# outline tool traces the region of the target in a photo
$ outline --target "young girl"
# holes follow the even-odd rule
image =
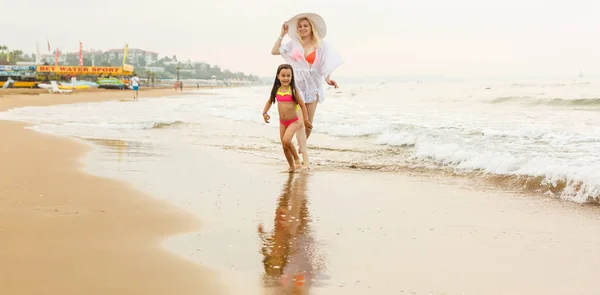
[[[298,154],[292,142],[293,135],[301,128],[312,128],[312,124],[309,122],[306,107],[296,87],[292,67],[288,64],[281,64],[277,70],[277,74],[269,99],[266,104],[263,113],[264,122],[269,123],[270,118],[268,112],[272,105],[277,101],[280,121],[280,137],[284,153],[290,167],[287,172],[291,173],[298,169],[302,168]],[[301,107],[304,125],[301,124],[296,110],[298,106]],[[308,161],[305,150],[303,155],[305,163]]]

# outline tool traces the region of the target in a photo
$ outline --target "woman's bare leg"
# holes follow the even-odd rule
[[[318,98],[317,96],[317,100],[313,102],[309,103],[306,104],[306,105],[308,116],[309,121],[311,124],[315,121],[313,121],[316,111],[318,102]],[[309,129],[305,128],[306,137],[307,139],[310,137],[311,133],[311,129]]]
[[[304,167],[305,168],[309,168],[309,161],[307,149],[307,140],[303,120],[299,120],[300,124],[301,125],[299,129],[296,133],[296,137],[298,144],[299,147],[298,152],[303,155],[302,156],[302,163]],[[302,113],[302,109],[298,109],[297,114],[299,118],[304,118]]]

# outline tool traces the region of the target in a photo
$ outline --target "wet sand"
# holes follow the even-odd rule
[[[94,176],[82,172],[81,158],[91,147],[71,139],[48,136],[26,129],[23,123],[0,121],[0,133],[2,137],[0,148],[0,249],[0,294],[47,294],[51,295],[86,294],[219,294],[219,285],[215,282],[216,274],[194,263],[177,257],[159,245],[163,239],[174,234],[196,230],[201,225],[197,218],[164,202],[152,198],[131,187],[128,183]],[[0,97],[0,111],[19,106],[121,99],[112,92],[82,93],[59,96],[33,95]],[[165,90],[147,91],[146,96],[164,96]]]
[[[121,151],[121,172],[107,168],[116,162],[104,153],[102,162],[91,166],[106,168],[103,173],[128,179],[137,187],[156,192],[182,209],[201,217],[203,225],[199,232],[178,236],[167,241],[166,247],[184,257],[218,270],[227,294],[488,294],[596,294],[597,275],[600,271],[600,256],[596,254],[600,239],[600,213],[596,208],[530,195],[496,191],[479,186],[475,189],[468,183],[456,179],[358,171],[327,170],[317,167],[309,173],[285,174],[285,160],[271,160],[213,147],[186,147],[168,148],[161,146],[161,153],[176,154],[167,161],[142,161],[137,155],[147,147]],[[148,183],[161,175],[164,181]]]

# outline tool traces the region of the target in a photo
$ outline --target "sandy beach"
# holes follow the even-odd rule
[[[286,174],[283,158],[260,157],[230,147],[229,133],[222,131],[209,140],[201,136],[216,130],[203,121],[189,132],[203,143],[185,144],[177,140],[183,129],[156,128],[132,131],[164,140],[147,142],[125,141],[117,143],[97,140],[98,150],[73,139],[44,135],[25,128],[23,123],[0,121],[0,131],[4,138],[0,153],[3,165],[0,174],[0,294],[329,294],[357,294],[532,295],[595,294],[600,264],[597,247],[600,243],[600,213],[597,207],[563,201],[550,197],[506,190],[465,179],[436,174],[386,173],[315,165],[310,172]],[[0,96],[0,111],[19,106],[127,99],[130,93],[117,91],[67,96]],[[251,129],[250,124],[229,122],[223,119],[207,118],[207,123],[218,124],[233,134]],[[176,94],[171,88],[140,93],[140,98]],[[83,173],[84,159],[87,170],[104,177]]]
[[[44,135],[24,128],[25,124],[0,120],[0,132],[3,138],[0,148],[1,169],[0,176],[0,294],[219,294],[214,283],[214,274],[196,264],[176,257],[160,247],[159,243],[164,237],[198,228],[198,219],[161,201],[154,200],[134,189],[128,183],[94,176],[82,172],[80,158],[89,150],[88,146],[71,139]],[[0,109],[34,105],[43,105],[128,98],[130,92],[109,91],[81,92],[70,95],[9,95],[0,97]],[[158,97],[174,93],[169,89],[142,91],[140,97]]]

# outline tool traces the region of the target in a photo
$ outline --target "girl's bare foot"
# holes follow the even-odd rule
[[[291,167],[285,172],[290,173],[294,173],[296,169],[295,167]]]

